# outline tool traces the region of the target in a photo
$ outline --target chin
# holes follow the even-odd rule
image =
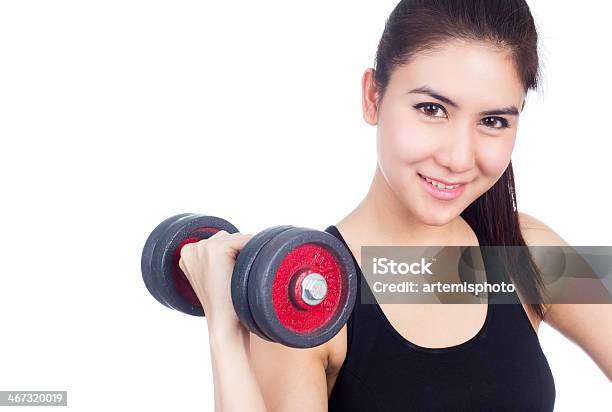
[[[443,226],[453,221],[458,215],[452,211],[448,210],[445,212],[437,212],[434,210],[428,210],[420,215],[423,222],[424,223],[431,226]]]
[[[404,208],[418,220],[427,225],[434,226],[443,226],[453,221],[457,217],[456,208],[450,205],[436,205],[436,206],[426,203],[414,204],[414,199],[404,200]]]

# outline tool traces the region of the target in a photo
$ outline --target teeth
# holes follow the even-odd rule
[[[435,181],[426,177],[424,177],[426,181],[433,185],[433,186],[437,187],[441,189],[447,189],[451,190],[456,188],[459,186],[457,185],[446,185],[440,182]]]

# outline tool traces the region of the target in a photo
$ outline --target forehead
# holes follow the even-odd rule
[[[408,63],[397,67],[392,74],[388,87],[393,89],[398,93],[404,93],[414,88],[426,85],[457,102],[460,107],[479,109],[483,106],[504,106],[510,104],[518,105],[519,109],[525,96],[525,92],[510,54],[508,50],[504,50],[487,43],[457,40],[438,45],[434,50],[415,54]]]

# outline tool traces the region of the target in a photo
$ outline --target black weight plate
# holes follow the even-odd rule
[[[167,228],[171,224],[175,221],[186,216],[191,215],[190,213],[184,213],[169,217],[156,226],[154,230],[150,234],[147,239],[144,246],[141,257],[141,271],[145,285],[150,294],[159,302],[165,306],[169,306],[165,302],[159,295],[157,287],[153,281],[153,277],[151,263],[154,249],[156,244]]]
[[[248,282],[248,298],[253,318],[261,330],[274,341],[290,347],[303,348],[318,346],[332,338],[341,329],[348,319],[355,303],[357,288],[357,273],[352,256],[341,241],[329,233],[299,227],[295,227],[279,234],[264,245],[257,255],[250,271]],[[272,287],[277,269],[287,254],[299,246],[308,243],[313,243],[323,247],[332,254],[342,271],[342,289],[338,305],[331,319],[313,332],[305,333],[298,333],[289,329],[282,325],[273,306],[272,293]]]
[[[272,340],[259,329],[252,316],[248,300],[248,279],[252,264],[257,254],[264,245],[277,234],[293,227],[289,225],[281,225],[268,228],[254,235],[245,245],[237,256],[232,276],[231,285],[231,290],[233,305],[236,312],[239,318],[250,331],[267,340]]]
[[[176,221],[168,227],[164,235],[160,240],[154,250],[153,262],[160,264],[160,271],[153,270],[153,273],[158,276],[159,284],[161,287],[161,295],[171,307],[184,313],[196,316],[204,316],[203,310],[200,304],[195,304],[190,302],[176,290],[173,275],[175,269],[181,273],[175,258],[175,253],[179,245],[186,239],[192,237],[204,239],[213,235],[209,232],[194,232],[194,230],[203,227],[210,227],[225,231],[229,233],[235,233],[239,230],[228,221],[214,216],[200,215],[188,216]]]
[[[161,252],[164,247],[162,244],[168,236],[168,234],[176,232],[176,227],[187,218],[195,216],[197,215],[193,213],[188,213],[181,217],[173,220],[165,227],[164,231],[159,234],[157,242],[154,244],[151,259],[151,273],[152,275],[151,282],[157,292],[159,298],[168,308],[175,309],[175,308],[169,304],[166,296],[164,296],[164,292],[167,288],[163,286],[164,278],[162,271]]]

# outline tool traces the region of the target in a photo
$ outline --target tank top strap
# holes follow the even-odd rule
[[[324,230],[339,239],[345,246],[347,248],[355,266],[357,274],[357,292],[355,302],[355,304],[347,321],[347,354],[350,353],[350,349],[352,345],[354,331],[355,313],[361,307],[362,297],[362,272],[359,263],[355,258],[354,254],[350,250],[347,243],[335,225],[330,225]]]

